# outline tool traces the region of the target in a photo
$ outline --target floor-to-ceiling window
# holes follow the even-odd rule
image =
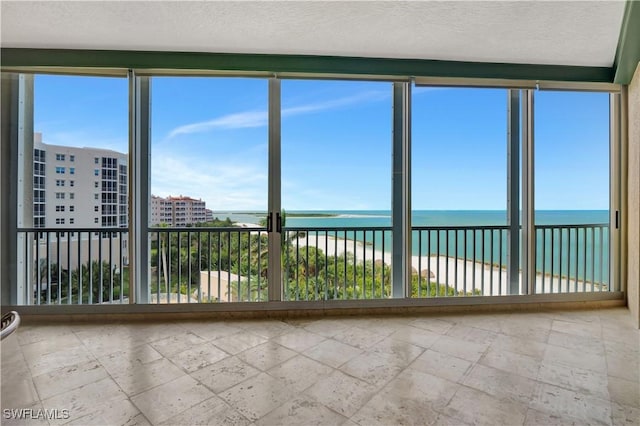
[[[151,192],[149,208],[150,264],[150,291],[152,303],[228,302],[267,300],[267,255],[266,216],[268,196],[268,81],[264,79],[204,77],[152,77],[151,82]]]
[[[392,84],[387,82],[299,80],[283,80],[281,100],[282,203],[283,213],[282,254],[283,292],[285,300],[366,299],[390,297],[391,291],[391,194]]]
[[[23,161],[17,171],[19,191],[18,257],[29,260],[21,270],[23,304],[127,303],[130,299],[130,251],[131,199],[145,180],[132,179],[134,164],[149,165],[148,217],[143,218],[149,242],[148,262],[138,266],[144,273],[135,285],[146,287],[150,303],[226,302],[280,300],[370,299],[396,297],[397,270],[405,265],[395,257],[405,237],[396,233],[403,210],[391,202],[402,196],[411,203],[411,244],[408,250],[408,297],[472,296],[517,294],[524,280],[519,257],[532,247],[534,269],[527,292],[536,293],[611,291],[611,205],[609,93],[535,90],[532,114],[533,168],[521,159],[519,149],[525,148],[527,110],[519,97],[524,91],[491,88],[413,87],[404,114],[410,111],[411,167],[396,169],[397,134],[407,130],[398,125],[398,82],[222,77],[150,77],[150,158],[129,152],[130,96],[126,78],[43,75],[23,75],[23,121],[30,134],[20,138]],[[531,246],[518,216],[525,189],[519,175],[532,171],[535,220]],[[405,195],[395,183],[409,172],[411,192]],[[270,260],[274,243],[281,257]]]
[[[126,78],[74,76],[36,74],[21,76],[23,89],[21,111],[24,133],[20,140],[18,182],[20,197],[18,216],[19,255],[23,257],[24,270],[20,272],[24,288],[24,302],[35,304],[66,304],[127,303],[129,294],[128,219],[129,168],[128,159],[128,87]]]
[[[507,130],[507,89],[493,89],[442,87],[414,87],[412,93],[411,205],[412,209],[412,277],[411,296],[418,297],[469,295],[492,295],[507,294]]]
[[[609,234],[610,174],[609,93],[558,91],[536,91],[534,109],[535,170],[536,279],[535,293],[548,293],[609,290]]]

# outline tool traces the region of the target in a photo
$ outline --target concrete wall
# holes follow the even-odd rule
[[[627,283],[627,303],[636,327],[640,328],[640,63],[636,70],[632,81],[628,89],[628,212],[628,260]]]

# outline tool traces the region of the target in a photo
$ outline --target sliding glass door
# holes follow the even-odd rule
[[[508,90],[504,89],[459,88],[449,87],[414,87],[412,95],[412,200],[412,270],[411,297],[424,297],[495,295],[509,294],[507,267],[509,239],[507,193],[507,119]],[[517,175],[513,184],[518,185]]]
[[[25,285],[16,290],[18,304],[179,303],[380,299],[398,297],[492,296],[543,293],[618,291],[616,256],[620,225],[618,127],[614,96],[608,93],[494,88],[429,87],[401,82],[231,77],[141,76],[129,70],[129,89],[125,78],[29,75],[2,76],[17,90],[10,96],[24,130],[11,137],[15,142],[16,232],[17,281]],[[54,108],[64,95],[67,108]]]
[[[391,153],[392,117],[391,102],[392,84],[386,82],[301,80],[283,80],[282,85],[281,129],[282,141],[282,270],[284,300],[364,299],[387,298],[391,293]]]
[[[535,293],[554,293],[606,291],[610,289],[609,265],[610,229],[610,174],[609,93],[540,91],[535,94],[535,198],[536,276]]]
[[[151,303],[171,303],[261,301],[267,300],[267,233],[266,223],[268,194],[268,79],[203,77],[153,77],[152,81],[151,130],[151,192],[149,213]]]

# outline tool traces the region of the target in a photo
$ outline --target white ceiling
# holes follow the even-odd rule
[[[228,2],[214,1],[192,2],[161,1],[71,2],[62,1],[32,2],[2,0],[1,5],[1,47],[188,51],[244,53],[297,54],[453,60],[460,61],[526,63],[612,67],[625,5],[624,1],[561,2],[519,1],[350,1],[246,1]]]

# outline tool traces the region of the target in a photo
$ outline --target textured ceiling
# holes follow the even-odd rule
[[[187,51],[210,52],[298,54],[454,60],[459,61],[525,63],[609,67],[613,65],[625,5],[624,1],[559,2],[517,1],[438,1],[354,1],[218,2],[127,1],[47,2],[5,1],[1,3],[1,47]]]

